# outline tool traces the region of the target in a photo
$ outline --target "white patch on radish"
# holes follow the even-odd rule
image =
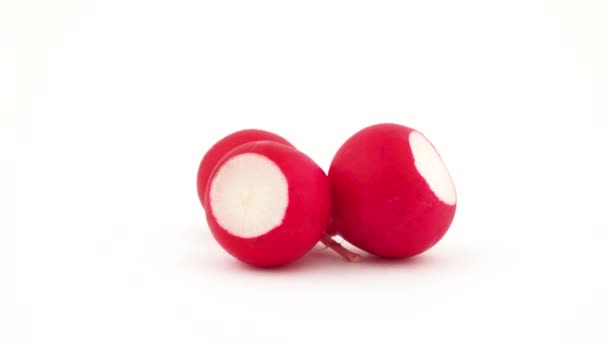
[[[287,179],[279,167],[270,159],[260,154],[252,153],[244,153],[231,158],[220,167],[211,182],[210,195],[210,205],[212,213],[219,225],[234,235],[245,238],[251,238],[263,235],[281,224],[283,220],[289,202],[288,185]]]
[[[430,142],[419,132],[414,131],[409,134],[409,142],[415,162],[415,166],[420,175],[424,178],[432,191],[439,199],[449,205],[456,205],[456,192],[450,175],[440,156]]]

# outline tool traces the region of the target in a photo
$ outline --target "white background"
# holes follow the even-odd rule
[[[603,0],[427,1],[44,1],[0,0],[0,341],[354,341],[478,341],[606,340],[607,196],[606,117],[608,113],[608,2]],[[216,244],[208,230],[195,190],[196,169],[207,147],[227,133],[254,126],[284,135],[326,169],[341,143],[359,129],[378,122],[396,122],[418,128],[436,144],[455,180],[460,201],[455,220],[446,237],[428,253],[410,260],[390,262],[368,257],[360,264],[348,264],[320,247],[289,267],[271,271],[254,270],[235,261]]]

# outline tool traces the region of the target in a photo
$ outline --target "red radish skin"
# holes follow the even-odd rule
[[[408,127],[395,124],[379,124],[361,130],[344,143],[333,159],[329,172],[329,176],[333,199],[332,229],[336,231],[353,245],[377,256],[388,258],[403,258],[417,255],[429,249],[442,238],[450,226],[456,212],[456,196],[452,181],[441,159],[434,148],[422,134]]]
[[[267,131],[255,129],[246,129],[231,134],[223,138],[213,145],[204,156],[200,164],[197,176],[197,189],[199,198],[204,209],[207,210],[207,206],[204,200],[205,189],[208,185],[209,179],[215,167],[224,156],[233,149],[246,143],[257,141],[272,141],[293,147],[291,143],[282,137],[273,133]]]
[[[310,158],[293,148],[276,142],[263,141],[244,144],[232,150],[224,156],[212,173],[205,197],[209,210],[206,211],[208,224],[214,237],[226,251],[242,262],[259,267],[275,267],[288,264],[303,256],[322,238],[328,225],[331,212],[331,196],[328,179],[323,170]],[[267,223],[258,225],[256,220]]]

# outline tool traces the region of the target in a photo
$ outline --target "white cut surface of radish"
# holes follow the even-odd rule
[[[265,156],[255,153],[245,153],[233,157],[220,166],[211,182],[210,195],[209,201],[213,216],[222,227],[232,234],[244,238],[254,238],[267,233],[282,224],[289,201],[288,184],[286,177],[277,164]]]
[[[456,205],[456,195],[455,188],[450,175],[446,167],[441,158],[431,143],[419,132],[414,131],[409,134],[410,147],[415,161],[415,166],[418,172],[425,180],[433,192],[440,200],[449,205]]]

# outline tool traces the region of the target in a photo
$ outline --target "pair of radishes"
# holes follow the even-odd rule
[[[450,175],[432,144],[420,133],[410,128],[395,124],[379,124],[361,130],[346,141],[334,157],[328,175],[311,159],[282,137],[269,132],[258,130],[245,130],[234,133],[217,142],[205,155],[200,165],[197,182],[199,197],[206,212],[207,220],[213,235],[224,249],[238,259],[253,266],[270,267],[285,265],[306,254],[317,242],[321,241],[351,261],[358,260],[358,255],[344,249],[332,239],[331,235],[338,234],[355,246],[374,255],[389,258],[404,258],[422,253],[440,240],[451,224],[456,208],[456,194]]]

